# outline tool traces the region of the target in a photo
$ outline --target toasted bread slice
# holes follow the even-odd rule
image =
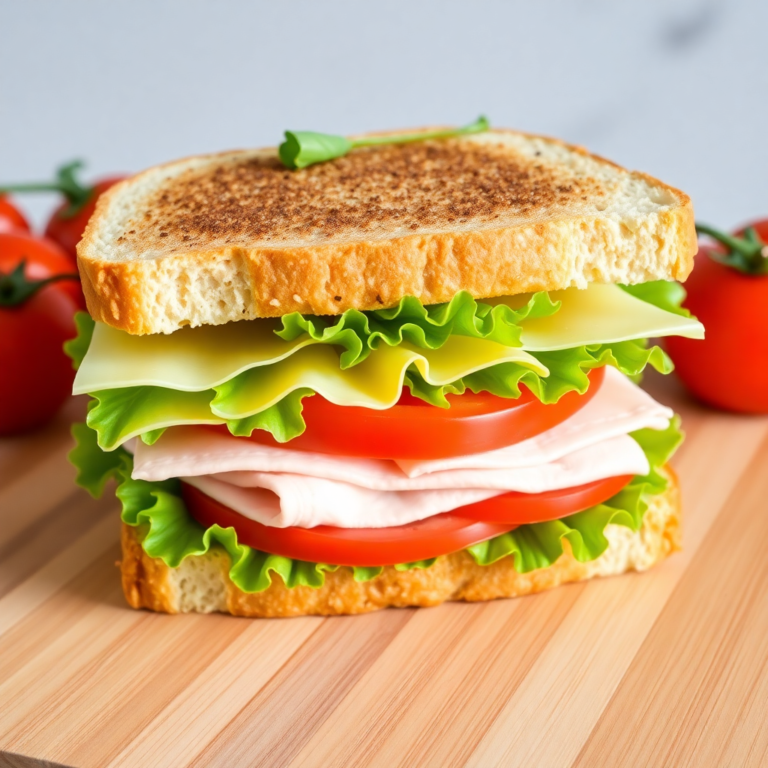
[[[431,606],[450,600],[479,601],[537,593],[565,583],[623,573],[630,570],[644,571],[680,548],[680,501],[677,480],[670,468],[663,471],[670,481],[666,492],[652,498],[640,529],[636,533],[620,525],[609,525],[605,530],[610,546],[598,559],[584,564],[575,559],[566,540],[563,555],[551,566],[520,575],[514,568],[512,556],[488,566],[477,565],[470,555],[463,551],[441,557],[429,569],[400,571],[388,566],[379,577],[365,582],[355,582],[350,568],[343,568],[325,575],[325,583],[321,588],[300,587],[288,589],[277,575],[267,591],[246,594],[233,584],[228,575],[231,563],[224,549],[214,548],[205,555],[188,557],[176,568],[169,568],[160,560],[149,557],[142,548],[138,529],[123,525],[122,583],[126,599],[132,607],[172,613],[217,611],[250,617],[355,614],[388,607]]]
[[[497,130],[456,139],[357,149],[345,157],[296,172],[283,168],[274,149],[241,151],[191,158],[151,169],[113,188],[103,196],[78,248],[78,260],[88,307],[94,318],[133,334],[170,333],[181,327],[282,315],[293,312],[334,315],[351,308],[370,310],[396,305],[403,296],[414,295],[426,304],[447,301],[462,288],[478,298],[612,282],[634,283],[657,279],[686,279],[697,246],[690,198],[675,189],[556,140]]]

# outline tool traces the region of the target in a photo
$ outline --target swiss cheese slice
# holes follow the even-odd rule
[[[217,388],[217,394],[211,404],[211,411],[218,416],[228,419],[240,419],[259,412],[276,403],[293,390],[309,388],[335,404],[383,410],[392,407],[399,399],[407,369],[413,364],[430,385],[441,386],[498,363],[513,362],[524,366],[545,377],[550,372],[538,360],[523,350],[480,339],[452,335],[440,349],[425,350],[405,342],[393,348],[384,344],[361,363],[345,370],[340,370],[337,351],[329,345],[315,345],[298,351],[290,357],[272,365],[251,368],[239,377]]]
[[[289,342],[275,335],[281,324],[272,318],[181,330],[169,335],[134,336],[97,322],[91,344],[76,376],[73,392],[79,394],[117,388],[147,386],[163,387],[184,392],[198,392],[216,387],[245,372],[262,368],[252,376],[266,382],[301,377],[297,369],[283,363],[306,347],[328,347],[305,335]],[[552,298],[563,303],[560,310],[552,316],[522,322],[522,349],[534,352],[668,335],[703,338],[703,327],[698,321],[666,311],[632,296],[615,285],[592,284],[586,290],[570,289],[551,293]],[[419,354],[434,367],[438,359],[443,367],[455,364],[453,380],[467,374],[456,373],[468,360],[483,361],[481,368],[509,360],[509,347],[482,339],[452,335],[439,350],[419,350]],[[394,349],[381,342],[366,361],[350,369],[358,371],[347,380],[355,379],[374,366],[380,370],[399,358],[396,349],[412,354],[415,348],[402,343]],[[516,308],[526,303],[530,295],[485,300],[492,304],[506,303]],[[326,352],[317,352],[318,358],[331,359]],[[265,368],[277,366],[277,370],[268,373]],[[337,368],[339,354],[333,352]],[[449,357],[459,356],[451,363]]]
[[[654,338],[674,335],[700,339],[704,337],[704,327],[698,320],[670,312],[633,296],[616,285],[608,284],[591,284],[586,290],[572,289],[550,292],[551,300],[562,302],[559,311],[551,316],[522,321],[522,347],[530,351],[552,351],[585,345],[614,343],[642,338]]]
[[[296,350],[316,342],[307,336],[288,342],[274,334],[282,327],[278,319],[261,319],[216,326],[185,328],[169,335],[162,334],[135,336],[96,321],[90,346],[75,378],[73,394],[81,394],[106,389],[136,386],[160,386],[183,391],[199,391],[209,389],[237,375],[248,368],[275,363],[293,354]]]
[[[331,345],[308,346],[273,364],[253,367],[213,389],[197,392],[181,391],[167,387],[145,386],[99,390],[94,395],[101,400],[108,400],[112,421],[109,437],[100,435],[100,447],[110,451],[129,439],[153,430],[184,424],[215,424],[230,420],[243,419],[265,410],[295,390],[309,388],[335,404],[383,410],[392,407],[400,397],[406,371],[412,364],[429,384],[441,386],[498,363],[513,362],[524,366],[543,376],[548,375],[549,370],[527,352],[488,341],[456,336],[451,338],[439,350],[425,350],[405,343],[395,347],[384,346],[358,365],[347,369],[340,369],[338,351]]]

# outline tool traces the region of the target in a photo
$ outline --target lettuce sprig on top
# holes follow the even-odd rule
[[[122,504],[122,521],[137,528],[143,549],[150,557],[158,558],[171,568],[178,567],[186,557],[203,555],[215,548],[226,552],[229,560],[229,575],[233,583],[245,593],[259,592],[268,589],[276,573],[287,587],[305,586],[319,589],[324,583],[325,573],[338,570],[340,566],[302,561],[262,552],[239,542],[235,530],[214,525],[206,528],[193,519],[184,505],[178,479],[156,482],[131,479],[132,457],[124,448],[105,453],[98,445],[96,433],[85,424],[75,424],[73,431],[77,444],[68,457],[78,470],[77,483],[95,496],[99,496],[110,479],[117,480],[117,495]],[[606,526],[615,525],[638,531],[652,496],[665,492],[668,482],[662,469],[683,438],[676,418],[665,431],[640,430],[631,434],[649,459],[650,470],[647,475],[636,477],[616,495],[602,504],[555,521],[523,525],[509,532],[466,548],[468,553],[478,565],[487,566],[506,557],[513,557],[513,566],[520,574],[550,566],[563,554],[566,539],[576,560],[585,563],[596,559],[607,549]],[[367,581],[379,575],[384,567],[353,567],[353,574],[356,581]],[[438,558],[395,565],[397,571],[432,567]]]

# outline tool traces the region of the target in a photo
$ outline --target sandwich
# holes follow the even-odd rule
[[[285,147],[193,157],[151,169],[117,185],[101,198],[77,251],[88,314],[78,315],[78,337],[67,346],[77,370],[73,393],[90,395],[86,422],[73,427],[78,483],[97,496],[112,478],[122,507],[122,582],[128,604],[163,612],[216,611],[251,617],[354,614],[391,606],[432,606],[447,600],[477,601],[535,593],[567,582],[647,569],[680,547],[680,498],[669,459],[681,439],[678,416],[637,386],[644,369],[672,370],[664,351],[649,340],[672,335],[702,338],[703,326],[679,305],[697,246],[690,198],[672,187],[555,140],[480,125],[471,131],[417,131],[402,141],[387,133],[348,141],[342,153],[303,164],[286,161]]]

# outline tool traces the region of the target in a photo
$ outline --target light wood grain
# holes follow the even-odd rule
[[[650,380],[654,393],[682,413],[688,438],[675,460],[684,495],[684,551],[648,573],[572,585],[530,598],[481,604],[451,604],[432,609],[386,611],[361,617],[249,620],[223,616],[164,616],[129,610],[123,602],[118,578],[117,505],[113,498],[94,501],[72,487],[72,473],[63,459],[69,443],[67,423],[80,407],[76,404],[43,434],[0,442],[0,749],[18,756],[0,757],[12,766],[22,756],[74,766],[517,766],[761,766],[768,761],[768,419],[720,415],[689,402],[673,381]]]

